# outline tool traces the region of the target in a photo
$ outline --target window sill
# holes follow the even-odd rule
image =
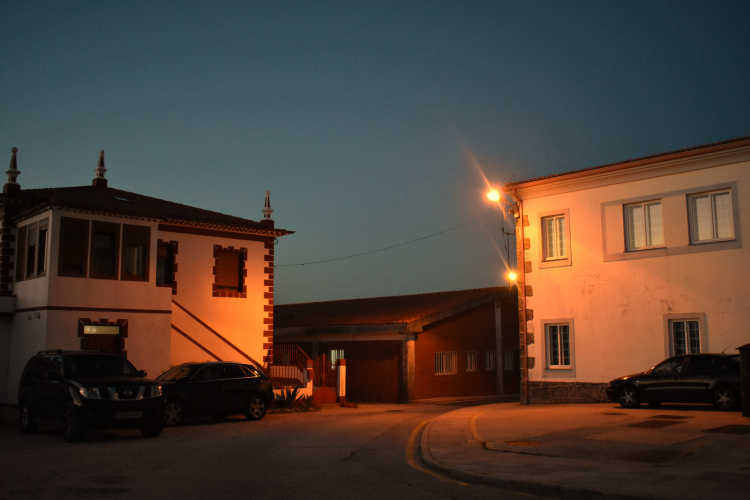
[[[733,238],[715,239],[710,240],[692,241],[691,240],[690,245],[700,245],[716,243],[720,243],[736,241],[736,237],[731,237]]]
[[[122,281],[144,282],[148,282],[149,280],[148,278],[139,276],[129,275],[123,274],[120,279]]]
[[[649,247],[644,247],[632,249],[628,249],[624,252],[628,253],[632,253],[645,252],[655,250],[663,250],[667,248],[666,246],[653,246]]]

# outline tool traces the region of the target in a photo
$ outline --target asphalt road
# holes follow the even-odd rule
[[[59,425],[47,423],[34,435],[21,435],[16,426],[6,421],[0,423],[0,499],[23,498],[103,498],[144,499],[148,498],[295,499],[468,499],[529,498],[534,496],[480,485],[462,484],[428,471],[421,463],[418,448],[418,434],[425,421],[458,407],[441,405],[365,405],[355,408],[326,407],[321,412],[270,414],[258,422],[250,422],[241,417],[232,417],[224,421],[208,419],[190,422],[182,427],[165,429],[161,436],[151,439],[142,438],[137,430],[102,431],[91,433],[83,443],[65,444],[59,432]]]

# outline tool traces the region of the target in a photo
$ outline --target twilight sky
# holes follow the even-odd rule
[[[370,255],[322,264],[288,265],[337,258],[399,244],[462,224],[489,213],[483,176],[497,183],[589,167],[750,134],[750,3],[744,2],[578,2],[382,1],[369,2],[273,1],[36,2],[0,0],[0,161],[9,162],[11,147],[17,146],[21,189],[91,184],[100,148],[105,150],[109,186],[255,220],[262,218],[264,191],[270,190],[276,225],[297,232],[280,239],[276,249],[276,304],[419,293],[503,285],[505,251],[500,215],[494,214],[437,236]]]

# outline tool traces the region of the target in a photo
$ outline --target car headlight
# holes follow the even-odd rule
[[[157,397],[162,396],[162,387],[160,386],[152,386],[151,388],[151,392],[150,396],[153,397]]]
[[[79,389],[79,393],[84,397],[90,399],[101,399],[101,397],[98,388],[94,388],[82,387]]]

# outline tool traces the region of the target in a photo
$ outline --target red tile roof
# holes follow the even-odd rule
[[[293,232],[282,229],[275,229],[258,222],[163,200],[113,188],[105,188],[90,186],[35,189],[26,189],[12,195],[1,195],[0,202],[12,202],[24,205],[26,209],[22,211],[19,218],[50,206],[98,213],[158,219],[166,223],[185,224],[203,227],[232,228],[236,230],[262,233],[266,232],[270,235],[290,234]]]
[[[584,172],[631,163],[673,155],[701,150],[750,140],[750,136],[746,136],[708,144],[701,145],[673,151],[665,152],[648,156],[607,164],[576,170],[554,174],[508,183],[504,187],[515,187],[532,182]]]
[[[428,316],[434,313],[460,305],[482,297],[492,298],[508,288],[502,287],[486,288],[411,295],[292,304],[274,306],[274,328],[350,325],[364,325],[406,323]]]

